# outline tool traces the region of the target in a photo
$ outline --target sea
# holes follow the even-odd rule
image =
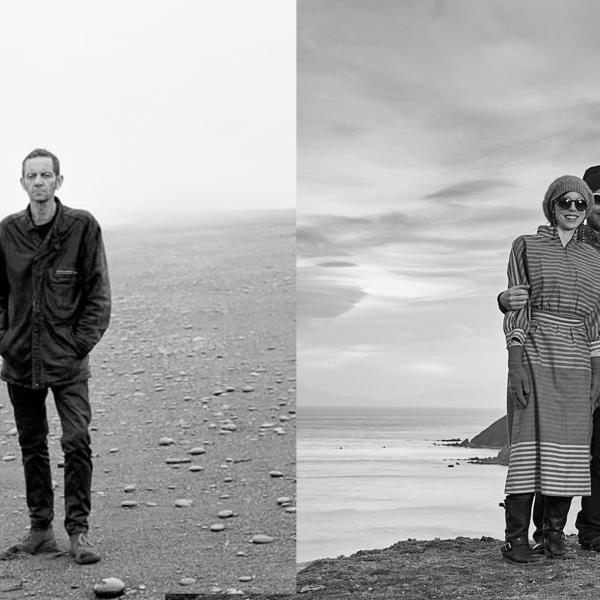
[[[504,511],[498,504],[502,501],[507,466],[470,464],[468,458],[497,456],[498,449],[474,449],[444,445],[440,440],[472,438],[503,415],[501,411],[481,407],[470,409],[428,408],[347,408],[300,407],[297,443],[297,562],[302,563],[320,558],[346,556],[361,550],[387,547],[401,540],[488,536],[503,540],[504,532]],[[580,504],[579,498],[574,498],[565,533],[573,533],[575,516]]]

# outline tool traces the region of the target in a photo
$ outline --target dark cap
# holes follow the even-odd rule
[[[592,191],[596,191],[600,189],[600,165],[590,167],[586,170],[583,176],[584,181],[586,182]]]

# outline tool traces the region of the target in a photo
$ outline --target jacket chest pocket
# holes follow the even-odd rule
[[[79,275],[77,271],[73,269],[51,269],[48,274],[48,290],[46,299],[46,303],[49,309],[50,316],[60,320],[68,320],[73,318],[78,304],[80,289]]]

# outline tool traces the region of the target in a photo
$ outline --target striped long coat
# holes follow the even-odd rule
[[[505,494],[535,492],[553,496],[590,495],[590,449],[592,407],[590,398],[591,380],[591,355],[600,355],[600,253],[575,236],[564,248],[554,227],[540,226],[536,235],[521,236],[513,243],[508,266],[508,285],[530,284],[530,300],[522,310],[505,313],[504,330],[508,344],[518,341],[524,345],[523,361],[532,385],[526,408],[517,407],[508,394],[510,460],[505,489]]]

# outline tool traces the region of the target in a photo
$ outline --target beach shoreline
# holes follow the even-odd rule
[[[505,467],[494,464],[498,450],[496,446],[474,448],[463,442],[479,436],[498,416],[494,411],[444,411],[441,417],[438,410],[419,408],[352,409],[344,410],[329,407],[315,410],[301,410],[298,450],[299,493],[298,536],[298,562],[350,554],[364,548],[382,548],[403,538],[430,539],[436,537],[499,535],[503,530],[503,511],[499,508],[505,476]]]

